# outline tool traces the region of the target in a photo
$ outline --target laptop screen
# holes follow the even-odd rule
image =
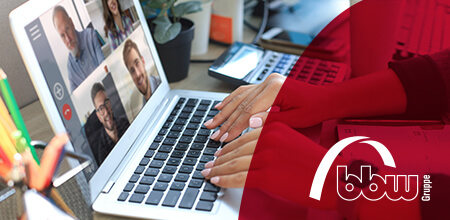
[[[97,167],[102,163],[136,117],[139,112],[161,83],[161,79],[157,70],[134,5],[131,0],[119,0],[115,1],[99,0],[63,0],[56,6],[25,27],[28,36],[63,122],[70,136],[75,151],[83,153],[91,157]],[[89,179],[96,169],[87,174]]]

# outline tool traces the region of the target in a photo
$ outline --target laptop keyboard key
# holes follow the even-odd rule
[[[214,155],[217,150],[218,149],[212,148],[206,148],[204,152],[203,151],[204,155]]]
[[[174,115],[170,115],[166,121],[167,122],[173,122],[176,118],[176,116]]]
[[[205,179],[203,175],[202,176],[201,171],[195,171],[192,177],[192,178],[197,179],[205,180],[203,179]]]
[[[210,100],[201,100],[200,105],[210,105],[212,101]]]
[[[145,176],[143,177],[142,178],[140,182],[139,182],[140,184],[149,185],[153,184],[153,183],[155,179],[154,177],[149,176]]]
[[[170,156],[177,158],[183,158],[185,153],[184,151],[176,150],[172,153],[172,155]]]
[[[182,125],[174,125],[173,127],[172,125],[171,131],[176,131],[181,132],[182,131],[184,126]]]
[[[184,195],[180,203],[179,208],[191,209],[193,206],[199,192],[199,190],[194,188],[188,188],[184,194]]]
[[[153,156],[155,152],[154,150],[147,150],[146,154],[143,156],[149,158],[153,157]]]
[[[178,118],[187,119],[189,118],[191,114],[186,112],[182,112],[178,117]]]
[[[210,137],[208,136],[211,134],[211,130],[207,129],[200,129],[197,135],[204,136]]]
[[[208,110],[209,108],[209,106],[207,105],[199,105],[197,109],[197,110],[204,111]]]
[[[197,130],[187,129],[186,129],[183,134],[183,136],[190,136],[191,137],[195,135],[196,131]]]
[[[185,143],[178,143],[176,146],[175,150],[186,151],[189,147],[189,145]]]
[[[175,207],[176,204],[181,194],[181,192],[179,191],[174,191],[170,190],[167,194],[162,204],[162,206]]]
[[[175,178],[175,181],[181,182],[185,182],[189,179],[189,175],[188,174],[178,173]]]
[[[142,174],[144,172],[145,168],[145,166],[139,166],[135,169],[134,173],[137,174]]]
[[[209,143],[208,141],[207,147],[216,148],[220,147],[221,143],[219,141],[209,140]]]
[[[160,142],[164,139],[164,136],[160,135],[158,135],[154,140],[154,141],[159,143]]]
[[[129,200],[129,202],[137,203],[141,203],[143,200],[145,196],[144,194],[140,194],[134,193],[136,194],[133,194]]]
[[[204,146],[205,146],[204,143],[195,143],[191,146],[191,150],[199,150],[199,151],[203,150]]]
[[[193,168],[193,166],[182,165],[180,168],[179,173],[185,173],[190,174],[192,172]]]
[[[187,158],[188,157],[198,158],[201,154],[201,151],[194,150],[190,150],[187,154]]]
[[[167,160],[167,165],[176,166],[177,166],[181,163],[181,159],[179,158],[169,158],[168,162]]]
[[[159,173],[159,169],[151,168],[147,168],[147,169],[144,174],[146,176],[154,176],[154,177],[158,175]]]
[[[199,100],[198,99],[190,98],[186,104],[186,106],[196,106],[196,104],[197,104]]]
[[[135,174],[133,174],[130,179],[129,182],[134,183],[135,183],[139,180],[140,176],[141,175]]]
[[[171,152],[173,147],[168,145],[162,145],[159,150],[159,152],[168,153],[170,153]]]
[[[208,141],[208,137],[204,136],[197,136],[194,141],[194,142],[199,143],[206,143]]]
[[[162,167],[164,164],[164,162],[162,161],[153,160],[150,164],[149,167],[156,168],[162,168]]]
[[[175,122],[175,124],[179,125],[183,125],[187,123],[187,119],[182,118],[178,118]]]
[[[125,201],[127,198],[129,194],[128,192],[122,192],[119,196],[118,201]]]
[[[204,117],[206,113],[206,111],[201,111],[197,110],[194,114],[194,116],[199,117]]]
[[[158,179],[158,182],[170,182],[172,180],[173,176],[170,174],[161,174]]]
[[[131,192],[134,187],[135,184],[131,183],[127,183],[123,191],[127,192]]]
[[[181,182],[175,182],[177,181],[173,182],[170,188],[170,190],[175,190],[182,191],[184,189],[185,185],[185,183]]]
[[[162,172],[163,173],[170,174],[174,174],[176,172],[177,168],[178,167],[172,166],[165,166]]]
[[[204,201],[208,201],[213,202],[217,199],[217,193],[213,192],[209,192],[205,191],[201,194],[200,199],[200,200]]]
[[[187,99],[183,97],[179,99],[178,103],[182,103],[181,104],[185,102],[186,100]]]
[[[194,107],[189,106],[185,106],[182,111],[182,112],[187,113],[192,113],[194,109]]]
[[[172,138],[166,138],[163,143],[164,145],[168,145],[173,146],[176,144],[177,140]]]
[[[204,181],[203,180],[193,179],[192,179],[189,184],[189,187],[192,188],[201,188],[201,185],[202,187]]]
[[[138,185],[135,190],[134,192],[137,193],[145,194],[149,191],[150,187],[151,186],[145,185]]]
[[[219,111],[217,110],[211,110],[208,112],[208,116],[213,117],[219,113]]]
[[[193,158],[185,158],[184,162],[183,160],[183,165],[189,165],[193,166],[197,163],[197,159]]]
[[[145,203],[148,204],[154,205],[158,205],[160,201],[164,194],[163,192],[159,191],[152,191],[149,196]]]
[[[147,166],[150,160],[150,158],[145,157],[143,158],[142,158],[139,164],[139,165],[143,166]]]
[[[205,169],[205,163],[199,163],[196,168],[196,170],[201,171]]]
[[[187,126],[188,130],[189,129],[197,130],[199,128],[199,124],[197,123],[189,123]]]
[[[153,190],[161,191],[165,191],[167,189],[168,185],[167,183],[163,182],[157,182],[154,187]]]
[[[214,203],[213,202],[203,201],[199,201],[196,207],[196,210],[207,211],[211,211],[213,207]]]
[[[168,153],[165,153],[159,152],[155,155],[154,159],[156,160],[160,160],[165,161],[168,157],[169,156]]]
[[[167,137],[171,138],[175,138],[175,139],[179,137],[180,136],[180,132],[174,131],[170,131],[167,135]]]
[[[204,163],[214,160],[214,156],[208,155],[204,155],[200,158],[200,162],[206,162]]]
[[[170,131],[166,128],[164,128],[160,130],[158,134],[159,135],[164,135],[168,133],[166,132]]]
[[[193,137],[186,136],[182,136],[179,140],[180,143],[191,143],[193,138]]]
[[[208,181],[205,184],[205,186],[203,190],[204,191],[210,192],[214,192],[216,193],[220,191],[220,187],[216,186]]]
[[[159,147],[159,143],[155,142],[150,145],[149,150],[155,150]]]
[[[203,118],[201,117],[192,117],[190,121],[192,123],[201,123],[203,120]]]

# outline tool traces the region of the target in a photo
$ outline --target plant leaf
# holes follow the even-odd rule
[[[177,17],[181,17],[184,15],[197,12],[202,10],[200,1],[188,1],[190,2],[185,2],[178,4],[174,7],[174,15]]]
[[[160,44],[163,44],[175,38],[180,32],[182,27],[180,22],[176,22],[172,24],[168,18],[164,16],[163,17],[159,17],[152,21],[156,25],[153,36],[156,42]]]
[[[149,6],[149,3],[146,4],[142,7],[144,14],[147,18],[149,17],[153,17],[157,15],[158,14],[156,9]]]
[[[158,17],[165,16],[166,16],[167,12],[174,4],[177,0],[165,0],[161,7],[161,10],[159,14],[158,13]]]
[[[167,3],[167,0],[149,0],[147,3],[148,6],[152,8],[159,9],[161,9],[162,8],[164,3]]]

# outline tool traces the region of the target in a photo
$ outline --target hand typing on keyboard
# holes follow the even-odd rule
[[[250,165],[255,148],[262,129],[263,128],[258,128],[229,143],[215,153],[216,159],[215,161],[211,161],[205,164],[205,168],[201,173],[214,184],[221,187],[232,188],[239,188],[244,187]]]
[[[280,121],[293,127],[298,128],[302,128],[312,126],[330,118],[330,109],[327,104],[335,102],[328,101],[329,95],[326,90],[327,86],[321,86],[313,85],[287,78],[278,74],[271,74],[262,84],[242,86],[237,89],[216,106],[217,110],[222,110],[212,119],[204,123],[207,128],[212,129],[222,124],[221,128],[212,135],[211,139],[223,142],[231,141],[239,135],[242,131],[248,127],[255,128],[261,127],[266,121],[268,114],[268,109],[272,107],[270,121]],[[284,82],[282,94],[277,96]]]
[[[223,141],[224,142],[232,140],[240,135],[245,128],[249,127],[256,128],[262,126],[267,115],[267,111],[271,106],[275,99],[286,77],[279,74],[271,74],[263,83],[256,85],[249,85],[241,86],[233,92],[220,103],[215,106],[220,112],[212,119],[206,122],[205,126],[210,129],[213,129],[222,124],[221,128],[212,135],[210,139]]]

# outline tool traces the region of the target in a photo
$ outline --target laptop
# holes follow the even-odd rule
[[[237,219],[242,195],[242,189],[222,189],[204,180],[200,173],[205,163],[214,159],[214,153],[222,144],[208,139],[213,131],[206,129],[202,124],[219,112],[213,107],[228,94],[181,90],[171,91],[138,0],[119,0],[123,12],[122,19],[125,26],[131,30],[119,45],[107,38],[104,27],[102,0],[30,0],[10,13],[10,25],[18,47],[45,112],[55,133],[66,132],[71,136],[67,148],[89,156],[94,164],[83,172],[90,185],[90,201],[94,210],[100,213],[129,217],[156,219]]]

